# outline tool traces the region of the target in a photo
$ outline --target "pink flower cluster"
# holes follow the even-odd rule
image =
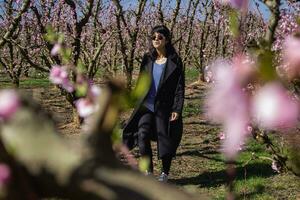
[[[6,89],[8,90],[4,90],[0,91],[0,121],[2,120],[6,120],[10,119],[20,106],[20,101],[18,96],[16,92],[12,90]]]
[[[285,71],[288,77],[288,78],[293,79],[291,78],[299,77],[300,73],[300,50],[299,52],[300,46],[300,38],[295,36],[291,36],[290,34],[284,41],[283,50],[283,61],[282,66],[284,67],[284,71]]]
[[[271,82],[262,87],[256,94],[253,98],[252,103],[252,111],[255,122],[261,127],[268,129],[281,129],[290,128],[297,124],[299,112],[299,107],[298,102],[291,97],[279,82]]]
[[[231,63],[227,61],[222,61],[218,60],[213,66],[214,82],[215,80],[214,86],[209,95],[206,102],[207,114],[210,119],[215,122],[220,123],[223,125],[224,132],[226,136],[223,142],[222,149],[224,153],[228,159],[233,159],[237,153],[241,143],[243,143],[247,135],[246,127],[249,123],[248,99],[246,94],[243,90],[239,77],[238,71],[233,68]]]
[[[57,65],[52,67],[50,74],[50,79],[52,83],[60,85],[69,92],[73,92],[76,88],[76,86],[77,85],[79,87],[86,84],[87,89],[87,93],[86,97],[82,98],[79,99],[75,101],[75,105],[78,111],[79,116],[85,118],[91,115],[96,109],[96,98],[100,95],[101,91],[100,88],[92,84],[88,83],[88,80],[87,80],[80,74],[77,75],[77,83],[78,84],[74,85],[71,83],[68,77],[68,73],[65,67],[57,66]]]
[[[222,147],[222,151],[229,160],[235,158],[241,146],[250,134],[253,129],[248,124],[255,124],[266,129],[284,129],[294,127],[298,121],[299,111],[299,105],[287,92],[280,83],[275,82],[271,82],[258,89],[254,94],[246,89],[245,88],[250,82],[252,76],[255,71],[255,67],[249,59],[243,56],[236,56],[231,62],[222,60],[217,61],[212,65],[213,79],[214,81],[213,86],[206,100],[205,104],[207,111],[207,115],[212,121],[222,124],[224,133]]]
[[[101,93],[101,89],[97,86],[93,85],[91,86],[90,86],[87,97],[81,98],[75,101],[75,105],[77,110],[80,117],[86,118],[88,117],[96,111],[97,111],[98,108],[97,99]]]
[[[53,47],[51,51],[51,55],[54,56],[58,55],[58,54],[62,48],[62,45],[60,43],[56,43]]]
[[[76,95],[85,97],[80,98],[74,102],[76,108],[80,117],[85,118],[89,117],[93,113],[97,110],[97,105],[96,100],[101,92],[100,88],[92,84],[80,71],[73,68],[69,66],[69,70],[66,66],[53,65],[51,69],[49,77],[50,81],[55,84],[59,85],[63,88],[69,92],[73,92],[76,91]],[[62,46],[60,43],[56,43],[51,51],[52,56],[58,55],[62,48]],[[71,70],[74,70],[76,74],[76,82],[72,83],[69,79],[69,74],[67,73]]]
[[[52,66],[50,73],[50,74],[49,78],[51,82],[55,84],[60,85],[69,92],[73,92],[74,90],[73,84],[71,82],[68,77],[68,73],[66,67],[62,66],[54,65],[56,66]]]

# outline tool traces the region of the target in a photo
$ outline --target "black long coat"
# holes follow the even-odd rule
[[[170,156],[175,156],[181,139],[183,130],[182,115],[182,111],[184,100],[184,94],[185,80],[184,71],[181,59],[176,54],[168,57],[166,65],[159,84],[154,105],[154,109],[155,117],[160,119],[156,125],[160,131],[157,134],[158,156],[161,158],[167,155]],[[123,130],[123,143],[130,149],[134,148],[137,144],[138,130],[138,123],[141,116],[141,107],[146,97],[146,95],[141,100],[134,110]],[[152,75],[153,61],[147,53],[142,60],[140,72],[146,72]],[[179,113],[179,118],[171,123],[169,119],[173,111]]]

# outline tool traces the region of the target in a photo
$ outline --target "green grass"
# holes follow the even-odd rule
[[[19,88],[32,88],[47,87],[51,84],[48,78],[26,78],[28,79],[24,79],[20,80]],[[14,86],[11,82],[7,81],[3,82],[1,82],[0,87],[1,88],[13,88]]]
[[[179,162],[175,160],[171,173],[175,174],[171,182],[183,189],[193,193],[207,194],[212,199],[226,199],[226,186],[227,180],[225,158],[219,151],[220,146],[220,142],[218,138],[219,128],[209,125],[198,124],[200,125],[186,125],[184,129],[189,129],[188,135],[184,135],[181,148],[178,153],[176,160],[184,160]],[[271,167],[271,161],[264,158],[272,156],[266,150],[265,145],[259,143],[253,139],[250,138],[244,149],[239,155],[236,162],[235,193],[237,199],[255,199],[259,200],[280,199],[284,199],[293,200],[300,196],[300,178],[288,172],[280,174],[273,171]]]
[[[195,115],[199,115],[203,113],[202,104],[203,102],[199,99],[197,99],[193,101],[186,101],[186,102],[183,109],[183,116],[184,118],[189,117]]]
[[[29,79],[23,80],[20,82],[20,86],[23,87],[29,87],[27,88],[34,87],[45,87],[50,85],[51,84],[48,78],[44,78],[42,79]]]
[[[199,74],[198,70],[194,67],[186,67],[185,72],[185,76],[186,84],[188,84],[197,80],[199,75]]]

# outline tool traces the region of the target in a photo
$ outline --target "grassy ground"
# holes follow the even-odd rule
[[[179,188],[197,194],[208,194],[213,199],[225,199],[226,191],[226,167],[224,163],[224,157],[219,153],[220,143],[218,136],[220,128],[207,122],[203,117],[203,111],[202,106],[206,91],[206,87],[188,89],[186,92],[187,97],[183,113],[184,119],[184,132],[181,145],[178,150],[177,156],[173,163],[170,174],[170,184],[174,184]],[[253,155],[267,157],[271,156],[265,151],[265,147],[252,139],[251,138],[238,158],[236,167],[237,171],[235,185],[235,189],[238,199],[256,199],[260,200],[287,199],[289,200],[300,199],[300,179],[292,174],[288,173],[277,174],[271,168],[271,160],[253,158]],[[20,87],[29,88],[35,88],[32,96],[42,103],[48,110],[59,114],[58,121],[66,124],[70,122],[70,108],[62,97],[58,97],[59,93],[53,87],[49,87],[49,82],[45,79],[36,79],[32,80],[23,80]],[[197,70],[187,68],[186,75],[187,84],[196,80],[198,75]],[[66,125],[63,131],[64,134],[67,134],[73,138],[77,136],[79,131],[70,126]],[[155,175],[158,176],[160,169],[160,162],[155,158]],[[6,87],[2,83],[0,87]],[[36,87],[41,87],[37,91]],[[153,146],[155,150],[155,144]]]
[[[20,80],[19,87],[20,88],[35,88],[46,87],[50,86],[51,83],[49,82],[48,78],[39,78],[35,79],[31,78],[23,78]],[[0,89],[1,88],[12,88],[14,87],[12,83],[8,80],[4,81],[1,81]]]
[[[219,152],[220,142],[218,136],[220,129],[213,125],[208,124],[202,118],[201,101],[197,99],[195,100],[186,100],[186,106],[184,111],[185,119],[185,130],[182,142],[178,152],[177,157],[173,164],[171,171],[171,183],[178,185],[180,187],[193,192],[210,194],[211,199],[225,199],[226,189],[226,168],[224,158]],[[278,174],[273,171],[271,167],[271,161],[266,159],[258,159],[253,156],[264,158],[271,157],[266,151],[265,146],[252,139],[250,139],[238,158],[236,168],[237,172],[235,184],[235,188],[238,199],[259,199],[263,200],[272,199],[300,199],[300,179],[292,174],[288,173]]]

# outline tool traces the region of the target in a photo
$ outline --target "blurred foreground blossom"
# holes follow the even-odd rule
[[[223,141],[221,150],[224,154],[227,159],[230,160],[234,160],[237,155],[239,151],[241,151],[249,134],[247,133],[249,133],[246,128],[246,121],[235,119],[235,120],[229,123],[224,124],[225,139]]]
[[[228,159],[234,159],[238,152],[240,148],[240,144],[244,143],[245,139],[248,134],[247,127],[249,123],[249,102],[247,94],[244,91],[241,84],[238,71],[227,61],[218,60],[213,66],[214,84],[206,100],[205,105],[207,112],[207,116],[213,121],[218,123],[222,123],[225,135],[226,135],[222,145],[222,150]]]
[[[73,92],[74,90],[74,88],[68,77],[68,75],[67,70],[63,67],[56,65],[51,67],[50,75],[49,78],[52,83],[60,85],[69,92]]]
[[[0,91],[0,120],[2,119],[6,120],[10,118],[18,109],[20,105],[20,101],[18,96],[16,92],[12,90],[7,90],[9,89]]]
[[[92,85],[90,88],[90,94],[92,97],[94,99],[100,96],[101,92],[101,88],[95,85]]]
[[[56,43],[53,47],[51,51],[51,55],[54,56],[58,55],[59,51],[61,50],[62,46],[60,43]]]
[[[220,132],[219,134],[219,138],[220,140],[224,140],[226,137],[224,133],[225,132]]]
[[[75,102],[75,105],[78,112],[79,116],[85,118],[89,116],[93,113],[95,112],[96,108],[96,107],[92,101],[90,99],[86,98],[81,98],[79,99]]]
[[[235,56],[232,61],[232,67],[236,74],[236,77],[243,87],[246,82],[246,86],[253,78],[257,70],[254,64],[254,61],[248,56],[240,54],[240,55]]]
[[[204,78],[205,82],[209,83],[213,82],[213,74],[211,70],[211,66],[210,65],[206,65],[208,66],[205,66],[204,71]]]
[[[289,36],[285,39],[284,43],[283,52],[283,68],[289,78],[293,78],[300,75],[300,50],[299,52],[300,46],[300,38],[293,36]]]
[[[246,11],[248,8],[249,1],[247,0],[218,0],[218,2],[225,5],[229,5],[234,8],[242,11]]]
[[[287,92],[280,83],[274,82],[273,83],[269,83],[263,87],[257,92],[253,98],[253,103],[252,108],[253,116],[256,121],[261,127],[269,129],[279,129],[290,128],[296,125],[299,113],[299,107],[296,101],[291,98],[287,93]]]
[[[3,188],[9,181],[11,176],[11,172],[9,167],[5,164],[0,164],[0,188]]]
[[[206,100],[205,104],[207,111],[207,116],[213,121],[219,123],[224,123],[228,121],[233,121],[231,120],[236,118],[247,121],[248,115],[249,114],[248,109],[248,98],[246,94],[241,86],[238,75],[227,61],[217,61],[213,68],[214,80],[215,82]]]

